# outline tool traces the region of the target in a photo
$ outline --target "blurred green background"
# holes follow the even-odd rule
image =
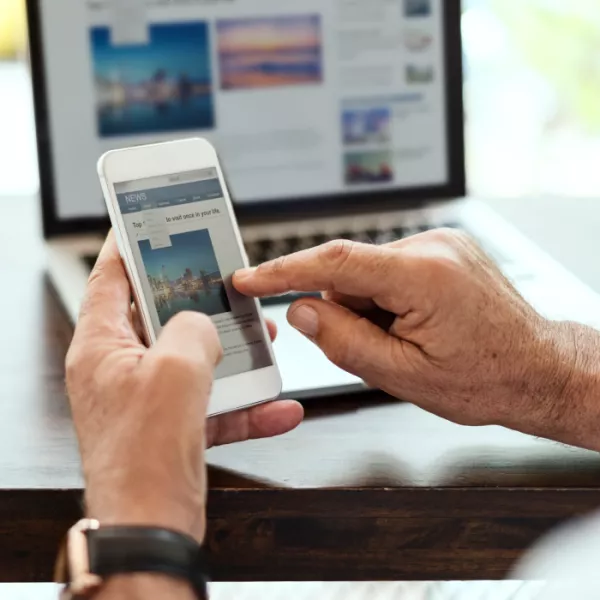
[[[600,0],[494,0],[491,8],[506,26],[518,52],[522,55],[524,62],[547,79],[557,92],[560,103],[558,117],[577,119],[583,127],[591,131],[600,132]]]
[[[533,195],[600,196],[600,0],[463,0],[463,35],[466,63],[465,97],[468,117],[467,127],[469,183],[472,193],[485,196],[520,197]]]

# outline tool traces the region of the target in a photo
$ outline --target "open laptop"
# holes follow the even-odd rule
[[[600,307],[594,294],[482,204],[465,197],[460,0],[303,0],[238,0],[231,2],[128,0],[28,0],[32,70],[37,128],[42,209],[50,278],[72,321],[76,320],[89,273],[109,226],[95,169],[97,158],[109,149],[182,137],[205,136],[216,146],[226,167],[251,263],[257,263],[337,237],[381,244],[440,226],[463,228],[477,238],[532,303],[545,315],[594,323]],[[301,398],[363,389],[362,382],[329,364],[319,351],[287,325],[285,315],[290,298],[265,300],[266,313],[281,329],[276,349],[286,395]],[[166,91],[159,103],[150,97],[157,87]]]

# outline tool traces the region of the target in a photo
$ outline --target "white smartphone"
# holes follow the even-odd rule
[[[249,266],[225,180],[215,149],[205,139],[188,139],[107,152],[98,162],[98,171],[108,211],[142,322],[148,345],[155,343],[164,325],[176,314],[183,311],[196,311],[209,315],[218,329],[225,356],[217,371],[209,408],[209,417],[277,399],[281,392],[282,384],[265,321],[258,301],[239,294],[232,285],[232,276],[236,270]]]

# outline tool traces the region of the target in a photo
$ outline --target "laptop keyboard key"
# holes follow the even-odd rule
[[[94,268],[97,261],[98,256],[96,255],[88,255],[90,256],[85,256],[84,255],[83,260],[85,264],[90,270],[90,271]]]
[[[302,249],[304,244],[306,243],[306,238],[292,237],[293,238],[288,238],[284,240],[287,249],[286,254],[294,253]]]
[[[324,244],[331,240],[328,236],[321,234],[322,235],[317,235],[312,238],[312,242],[309,247],[319,246]]]
[[[374,238],[369,236],[367,232],[357,232],[353,237],[354,241],[361,243],[368,244],[373,244],[374,242]]]

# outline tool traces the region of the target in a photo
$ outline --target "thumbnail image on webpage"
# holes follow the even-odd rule
[[[172,246],[168,248],[153,249],[149,240],[138,241],[139,247],[161,326],[165,325],[173,316],[183,311],[194,311],[213,316],[231,312],[231,306],[214,250],[209,231],[205,229],[170,236]]]
[[[262,88],[321,83],[323,79],[323,59],[322,52],[321,19],[320,15],[288,15],[224,20],[217,21],[219,62],[220,66],[221,86],[223,90],[232,90],[250,88]]]
[[[215,128],[215,104],[213,92],[213,76],[211,68],[209,25],[203,22],[153,24],[149,26],[148,44],[114,44],[110,27],[93,27],[90,34],[95,83],[97,128],[100,137],[125,136],[186,130],[202,130]]]

